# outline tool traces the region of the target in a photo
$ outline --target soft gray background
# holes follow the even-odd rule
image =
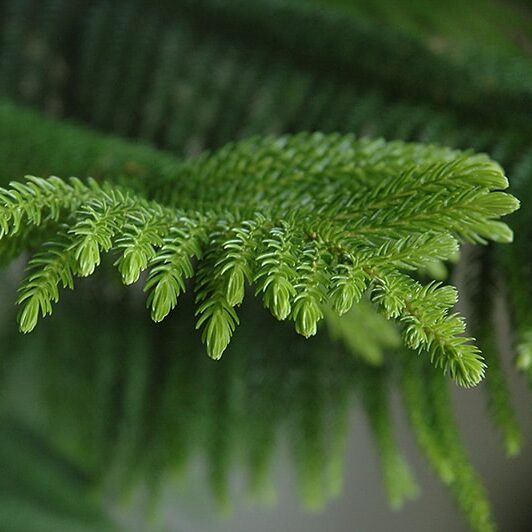
[[[418,453],[401,412],[397,409],[401,441],[417,475],[422,491],[419,499],[398,511],[389,510],[381,485],[376,454],[362,415],[356,410],[353,416],[343,496],[328,505],[321,514],[308,514],[301,509],[298,501],[289,457],[284,452],[277,466],[276,484],[278,492],[276,505],[271,509],[242,501],[228,518],[220,518],[213,508],[209,511],[193,504],[189,497],[176,502],[173,514],[177,530],[214,532],[253,531],[257,532],[292,531],[321,532],[325,531],[396,532],[420,531],[443,532],[467,530],[447,491],[435,478]],[[484,478],[500,529],[504,532],[532,531],[532,494],[530,488],[530,479],[532,471],[532,432],[530,428],[530,411],[526,408],[521,409],[521,417],[527,433],[527,442],[523,453],[518,458],[506,459],[484,411],[484,400],[479,391],[458,391],[455,395],[455,406],[459,414],[461,428],[475,465]],[[525,405],[529,404],[530,398],[519,379],[512,380],[519,393],[515,396]]]
[[[207,503],[206,490],[202,483],[203,463],[196,464],[198,483],[171,489],[167,493],[167,514],[160,517],[162,522],[138,524],[142,521],[134,512],[124,519],[124,528],[128,530],[151,530],[193,532],[275,532],[280,531],[329,532],[423,532],[427,531],[436,532],[467,531],[466,527],[449,494],[432,473],[418,452],[397,397],[395,403],[395,414],[401,444],[414,469],[422,491],[420,497],[399,511],[393,511],[388,508],[381,483],[376,453],[362,414],[354,404],[347,455],[344,488],[341,496],[328,505],[321,513],[309,513],[302,509],[297,496],[291,458],[282,444],[277,456],[275,477],[276,503],[269,507],[246,501],[243,478],[238,471],[234,476],[234,491],[240,494],[230,515],[220,516],[213,503]],[[525,445],[521,456],[507,459],[486,413],[482,387],[471,390],[456,389],[454,396],[455,407],[464,439],[476,467],[484,479],[501,532],[523,532],[532,530],[532,494],[530,490],[530,480],[532,472],[532,438],[530,394],[523,379],[513,371],[508,371],[515,401],[525,433]]]

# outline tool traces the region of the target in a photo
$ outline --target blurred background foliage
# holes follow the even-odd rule
[[[525,1],[475,0],[471,2],[331,0],[190,0],[150,2],[139,0],[2,0],[0,4],[0,177],[2,184],[26,174],[143,176],[148,184],[184,158],[250,135],[319,130],[427,142],[485,151],[502,164],[523,207],[510,219],[517,238],[512,246],[466,250],[451,272],[462,285],[471,333],[477,337],[490,367],[485,387],[488,409],[509,455],[519,451],[521,438],[503,369],[500,347],[532,381],[531,259],[532,95],[532,10]],[[156,326],[147,320],[140,294],[124,295],[105,272],[88,283],[31,336],[19,337],[10,305],[2,304],[0,528],[7,530],[98,530],[127,528],[116,508],[142,506],[142,521],[149,531],[161,529],[160,492],[167,483],[188,482],[193,457],[203,456],[207,464],[205,477],[222,513],[231,505],[230,475],[235,466],[247,469],[248,493],[269,501],[275,492],[271,471],[281,431],[290,442],[301,498],[308,507],[319,508],[341,492],[349,421],[354,403],[364,411],[380,457],[382,476],[391,505],[398,506],[416,495],[418,487],[396,443],[390,413],[390,394],[399,392],[419,447],[442,482],[449,487],[472,529],[491,530],[490,507],[458,434],[446,382],[419,359],[400,353],[396,331],[381,321],[368,305],[360,304],[345,321],[330,322],[329,331],[309,341],[302,340],[250,302],[245,306],[246,322],[226,356],[216,364],[203,355],[185,302],[169,321]],[[23,266],[19,263],[3,274],[3,301],[13,301],[13,284]],[[137,140],[168,151],[158,159]],[[511,322],[512,332],[500,333],[501,313]],[[81,134],[71,121],[90,127],[79,150]],[[427,275],[446,276],[446,268]]]

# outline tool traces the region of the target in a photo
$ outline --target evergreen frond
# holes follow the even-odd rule
[[[317,324],[323,317],[322,303],[326,301],[330,275],[328,268],[328,262],[325,256],[327,251],[323,249],[321,243],[314,239],[311,234],[311,240],[301,251],[296,269],[296,277],[294,286],[295,294],[292,307],[291,317],[295,323],[296,331],[306,337],[314,336],[317,331]]]
[[[46,179],[28,175],[25,182],[12,182],[9,188],[0,189],[1,216],[0,221],[0,238],[15,235],[26,223],[38,227],[48,219],[57,221],[64,210],[70,210],[80,203],[87,195],[88,187],[75,178],[67,182],[54,176]]]
[[[256,252],[257,242],[266,229],[267,222],[265,217],[259,214],[254,219],[242,221],[238,226],[232,228],[232,237],[221,245],[225,252],[215,266],[216,276],[225,278],[227,302],[232,306],[237,306],[241,304],[244,298],[246,283],[252,284],[255,274]]]
[[[92,274],[101,261],[101,253],[109,251],[113,246],[115,234],[125,225],[129,212],[135,207],[132,198],[118,189],[114,190],[109,189],[90,197],[80,208],[76,215],[76,222],[69,232],[72,236],[72,250],[79,267],[79,271],[82,276],[87,276]]]
[[[405,345],[415,350],[429,350],[431,361],[436,367],[441,367],[444,373],[449,375],[462,386],[474,386],[484,377],[485,365],[479,350],[472,342],[473,339],[462,336],[465,330],[464,320],[456,314],[451,314],[450,310],[457,301],[457,292],[452,286],[443,286],[437,281],[425,286],[401,274],[384,275],[376,283],[373,298],[382,308],[387,317],[397,319],[402,323]]]
[[[294,284],[297,276],[296,265],[294,254],[293,230],[287,222],[278,227],[274,227],[263,243],[265,252],[257,257],[258,266],[255,281],[257,288],[257,294],[263,292],[262,297],[265,305],[277,319],[284,320],[290,315],[292,308],[292,303],[296,293]]]
[[[219,253],[223,248],[226,227],[222,226],[215,229],[215,233],[211,237],[209,247],[199,263],[196,278],[195,292],[197,308],[196,312],[197,320],[196,329],[202,328],[202,339],[210,356],[215,359],[219,359],[227,347],[234,331],[239,322],[234,306],[229,300],[226,284],[223,278],[218,275],[216,265],[220,262]]]
[[[204,252],[203,248],[209,236],[206,227],[207,221],[202,219],[196,220],[182,216],[176,218],[175,225],[171,226],[167,234],[163,239],[163,245],[149,263],[149,273],[143,290],[148,293],[147,305],[151,310],[152,319],[157,322],[162,321],[176,305],[178,297],[186,289],[185,280],[193,276],[194,271],[192,262],[192,258],[201,258]]]
[[[127,220],[122,228],[121,237],[116,240],[116,247],[124,251],[115,264],[122,276],[124,284],[128,285],[137,282],[142,272],[144,272],[155,257],[158,249],[164,245],[164,236],[168,233],[175,218],[175,213],[169,210],[165,211],[161,206],[154,205],[152,210],[142,210],[137,213],[129,213]]]
[[[401,270],[415,271],[457,254],[458,239],[484,242],[486,238],[508,241],[512,233],[498,218],[515,210],[519,204],[512,196],[500,191],[509,185],[500,167],[482,155],[467,155],[445,148],[359,139],[318,133],[273,138],[253,139],[230,145],[217,152],[177,166],[179,177],[172,180],[173,194],[164,195],[171,182],[154,195],[162,200],[149,203],[142,180],[130,180],[130,191],[109,182],[102,184],[90,181],[30,178],[27,184],[14,183],[2,192],[3,239],[8,238],[20,228],[22,212],[34,225],[47,218],[67,224],[70,242],[64,261],[74,260],[73,275],[91,275],[105,252],[122,252],[116,263],[125,285],[136,281],[144,270],[149,271],[145,287],[153,319],[160,322],[174,307],[196,268],[192,259],[198,259],[196,286],[198,324],[210,355],[218,359],[228,344],[238,321],[234,307],[242,303],[247,282],[254,287],[276,319],[292,318],[297,332],[307,337],[315,334],[326,304],[343,314],[368,291],[386,317],[401,322],[405,344],[414,349],[428,351],[432,362],[464,387],[478,383],[485,368],[479,350],[465,337],[463,319],[450,311],[457,299],[455,289],[437,284],[422,285]],[[45,300],[56,301],[58,296],[45,287],[42,314],[52,311]],[[24,330],[33,327],[37,313],[31,312],[31,319],[25,319]]]
[[[74,276],[77,271],[77,262],[71,247],[71,241],[64,232],[59,234],[54,241],[44,245],[42,251],[35,254],[28,264],[27,276],[22,282],[19,289],[20,294],[17,300],[18,304],[23,306],[18,318],[20,328],[22,332],[29,332],[35,328],[40,314],[43,317],[52,313],[52,304],[59,302],[59,291],[60,287],[73,289],[74,285]]]

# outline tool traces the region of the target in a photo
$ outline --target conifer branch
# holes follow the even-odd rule
[[[38,252],[33,268],[44,262],[42,279],[37,271],[24,286],[36,292],[35,298],[24,294],[23,330],[32,329],[39,313],[50,314],[52,303],[58,300],[57,285],[72,286],[72,277],[92,275],[103,253],[120,253],[115,263],[125,284],[131,284],[148,270],[145,288],[153,320],[160,321],[175,307],[188,279],[196,275],[197,324],[209,354],[218,359],[228,344],[239,321],[234,307],[241,304],[248,283],[276,318],[294,320],[296,331],[307,337],[315,334],[326,305],[342,315],[367,292],[386,318],[400,321],[406,346],[428,352],[432,362],[464,387],[479,383],[485,367],[479,350],[464,336],[464,320],[450,311],[458,299],[455,289],[435,283],[424,286],[407,274],[455,256],[459,241],[511,240],[511,231],[498,218],[517,209],[518,201],[501,190],[509,185],[500,167],[483,155],[470,155],[444,148],[315,133],[273,138],[254,138],[226,146],[217,152],[180,165],[172,182],[161,176],[160,187],[147,195],[144,180],[131,179],[129,190],[108,180],[101,184],[94,181],[30,178],[0,191],[1,239],[16,237],[25,221],[38,231],[50,222],[64,224],[66,235],[51,236],[49,245],[56,246],[51,266]]]

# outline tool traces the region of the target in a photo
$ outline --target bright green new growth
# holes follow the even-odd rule
[[[479,350],[464,335],[463,319],[450,311],[458,299],[454,288],[436,283],[424,285],[407,274],[456,256],[459,241],[483,243],[489,240],[511,242],[513,233],[498,218],[517,210],[518,200],[501,191],[509,186],[500,166],[487,157],[440,147],[315,133],[273,138],[255,138],[232,144],[183,165],[174,180],[151,184],[151,198],[146,197],[142,182],[131,181],[131,189],[92,180],[29,177],[25,183],[14,182],[0,193],[0,237],[43,239],[30,264],[29,274],[20,287],[20,329],[27,333],[35,327],[39,315],[48,315],[59,298],[59,286],[73,288],[73,277],[91,275],[100,264],[103,253],[113,252],[124,284],[136,283],[145,272],[144,286],[153,320],[162,321],[177,304],[179,295],[187,289],[186,280],[195,277],[197,327],[202,329],[202,338],[211,357],[219,358],[226,348],[239,321],[235,308],[243,302],[246,285],[251,285],[277,320],[292,319],[297,332],[306,337],[316,334],[318,323],[330,310],[340,316],[366,296],[383,316],[400,323],[405,344],[414,350],[427,351],[433,364],[463,386],[475,385],[482,379],[485,367]]]

